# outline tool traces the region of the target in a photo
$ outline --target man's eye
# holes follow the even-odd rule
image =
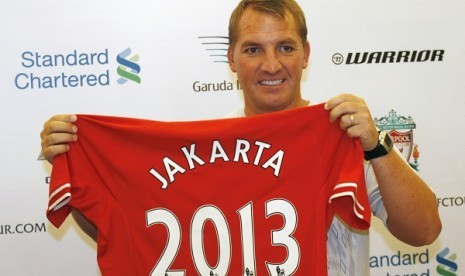
[[[248,54],[254,55],[259,53],[259,48],[255,47],[252,47],[248,48],[244,51]]]
[[[281,45],[279,50],[284,53],[289,53],[293,51],[295,49],[291,46],[287,45],[283,45],[282,47]]]

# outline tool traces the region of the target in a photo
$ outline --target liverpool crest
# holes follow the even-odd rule
[[[413,169],[418,170],[419,162],[418,164],[419,154],[418,145],[414,143],[413,138],[413,130],[417,127],[411,116],[406,117],[399,115],[394,110],[390,110],[389,115],[379,118],[374,118],[374,121],[379,130],[387,130],[394,144],[399,150],[402,154],[404,158],[410,165]]]

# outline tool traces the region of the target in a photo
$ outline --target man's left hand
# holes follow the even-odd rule
[[[329,119],[331,123],[336,122],[339,118],[339,123],[341,128],[346,131],[348,136],[352,138],[359,138],[364,151],[369,151],[375,148],[378,142],[378,131],[372,118],[367,105],[364,100],[356,96],[349,94],[343,94],[336,96],[326,102],[325,109],[330,111],[330,117]]]

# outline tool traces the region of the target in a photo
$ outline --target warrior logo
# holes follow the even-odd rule
[[[436,259],[438,263],[439,263],[436,269],[439,275],[448,276],[454,276],[458,275],[456,274],[458,267],[457,263],[455,261],[457,257],[455,253],[452,254],[448,256],[450,250],[447,246],[446,248],[437,254]]]
[[[413,143],[413,131],[416,127],[416,125],[411,117],[406,117],[398,115],[395,110],[391,110],[388,116],[382,117],[379,119],[375,118],[374,120],[377,127],[381,130],[387,130],[390,136],[394,143],[402,154],[405,159],[415,170],[418,170],[418,161],[420,153],[418,149],[418,145]],[[413,161],[410,159],[413,158]]]
[[[137,54],[130,57],[129,56],[131,53],[131,48],[127,48],[126,50],[117,55],[117,62],[121,65],[117,67],[117,72],[120,77],[117,81],[120,84],[124,84],[129,80],[133,81],[137,83],[141,83],[141,79],[138,75],[140,72],[140,66],[135,62],[139,61],[139,57]]]

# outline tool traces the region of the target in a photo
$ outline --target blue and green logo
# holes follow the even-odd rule
[[[447,247],[437,254],[436,259],[439,264],[436,268],[436,272],[437,271],[439,275],[446,276],[456,276],[459,274],[456,274],[457,270],[458,270],[458,266],[456,262],[457,256],[455,253],[450,254],[450,249]]]
[[[135,54],[131,56],[132,52],[131,48],[127,48],[127,49],[123,51],[117,55],[117,61],[119,65],[117,68],[117,74],[121,77],[116,81],[120,84],[125,84],[129,80],[141,84],[141,79],[139,75],[140,71],[141,71],[140,67],[137,63],[139,60],[139,55]]]

